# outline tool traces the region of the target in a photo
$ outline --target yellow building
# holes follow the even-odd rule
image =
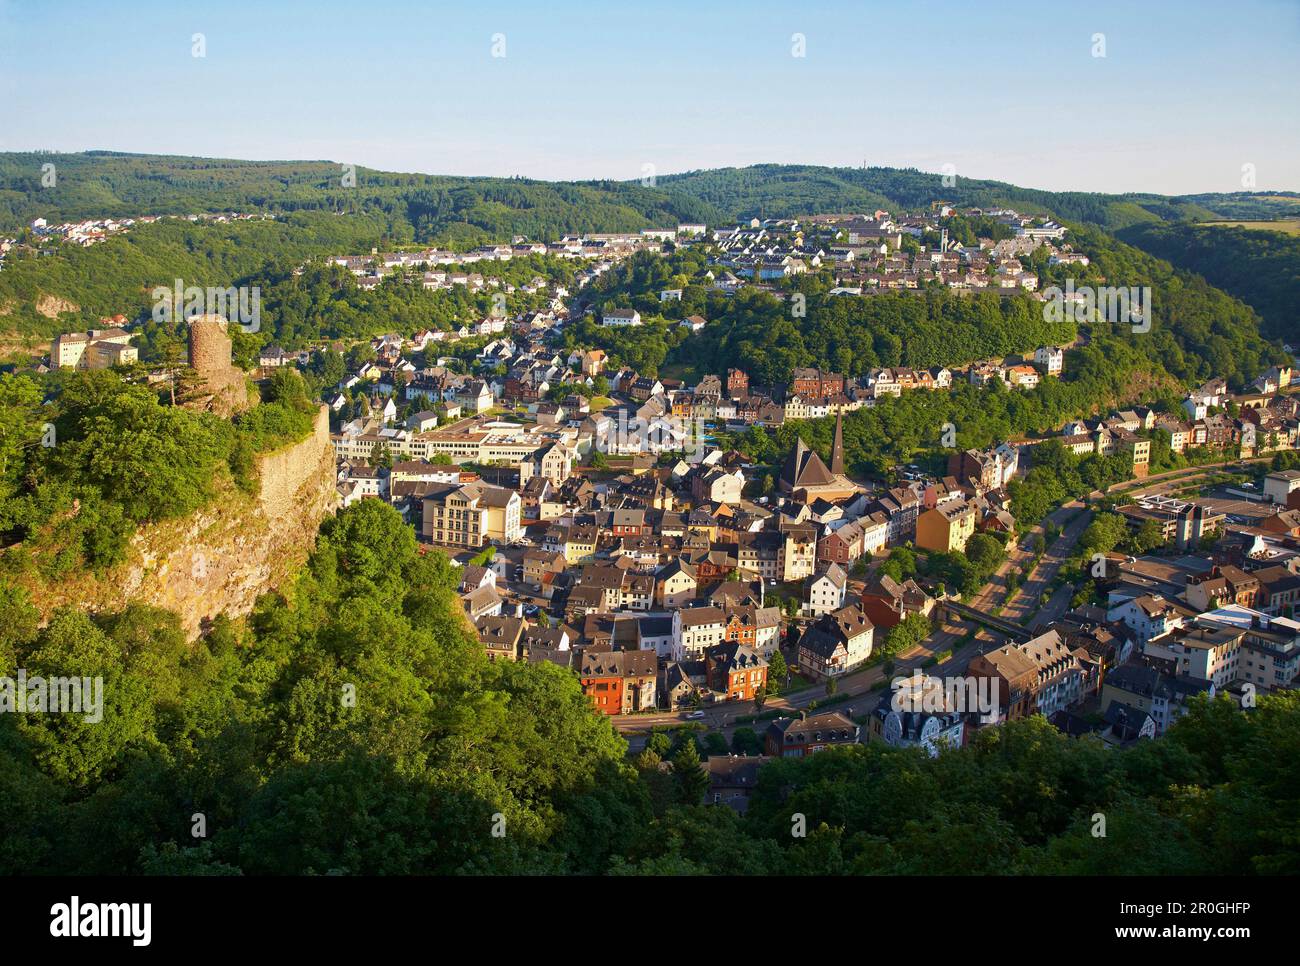
[[[975,531],[976,517],[975,508],[963,500],[953,500],[921,513],[917,518],[916,535],[916,546],[943,553],[964,549],[966,543]]]
[[[69,333],[58,336],[53,340],[50,354],[51,368],[69,368],[81,370],[108,368],[112,366],[134,363],[138,360],[138,352],[130,343],[131,335],[119,328],[103,330],[92,330],[87,333]]]
[[[568,530],[564,546],[564,553],[567,564],[573,564],[588,562],[594,558],[598,540],[598,530],[596,526],[583,524],[571,526]]]
[[[489,542],[512,543],[523,535],[520,522],[522,501],[517,492],[479,482],[461,485],[445,484],[427,494],[424,500],[422,535],[432,542],[449,546],[480,547]]]

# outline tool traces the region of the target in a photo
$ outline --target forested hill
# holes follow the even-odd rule
[[[1210,283],[1252,306],[1264,320],[1263,332],[1266,336],[1300,345],[1300,236],[1254,228],[1178,224],[1135,226],[1118,234],[1126,241],[1161,259],[1202,276]]]
[[[356,167],[353,187],[343,183],[352,173],[343,164],[327,161],[251,161],[92,152],[79,154],[0,153],[0,231],[13,230],[40,216],[53,223],[70,220],[152,214],[287,212],[315,211],[380,214],[413,229],[417,239],[479,244],[520,234],[548,240],[565,233],[629,231],[684,222],[717,221],[720,215],[686,193],[674,194],[616,181],[583,183],[391,173]],[[42,187],[43,165],[53,164],[54,187]]]
[[[1297,277],[1295,245],[1273,258],[1271,244],[1235,234],[1188,234],[1187,219],[1273,217],[1300,210],[1300,193],[1247,193],[1178,197],[1049,192],[960,177],[948,187],[937,174],[901,169],[762,165],[660,177],[653,188],[634,182],[573,183],[388,173],[357,168],[354,187],[343,186],[349,171],[331,161],[254,162],[93,152],[82,154],[0,154],[0,231],[16,230],[38,215],[49,220],[162,213],[238,212],[275,214],[275,220],[215,223],[174,220],[141,227],[86,250],[69,245],[45,256],[27,244],[10,253],[0,274],[0,330],[43,338],[117,312],[138,318],[153,286],[182,278],[202,284],[258,284],[267,290],[273,316],[266,337],[292,339],[369,335],[366,325],[315,324],[300,311],[287,329],[277,307],[302,299],[274,282],[304,260],[317,255],[425,242],[465,247],[520,235],[549,240],[566,233],[624,231],[691,221],[718,225],[742,218],[923,208],[936,201],[984,207],[1004,206],[1066,220],[1081,243],[1092,239],[1111,255],[1108,275],[1152,279],[1160,305],[1175,309],[1161,361],[1181,379],[1200,378],[1202,369],[1250,379],[1267,354],[1256,338],[1257,321],[1244,306],[1211,298],[1155,260],[1135,265],[1132,250],[1106,241],[1111,232],[1225,287],[1268,318],[1267,335],[1280,338],[1295,330],[1287,305]],[[910,326],[899,354],[891,348],[895,339],[860,326],[813,332],[805,324],[784,349],[748,361],[772,376],[794,364],[834,364],[834,353],[853,352],[863,365],[899,356],[902,364],[932,364],[934,353],[921,351],[924,335]],[[378,329],[445,323],[459,316],[441,304],[375,310],[342,279],[350,314]],[[729,330],[729,344],[706,345],[702,358],[773,343],[769,332]],[[1008,351],[1006,346],[968,338],[970,353]],[[41,187],[42,165],[54,165],[55,186]],[[854,335],[872,335],[872,351],[868,351]],[[1238,254],[1221,254],[1220,239]],[[1220,227],[1195,232],[1233,232]]]
[[[686,222],[717,223],[743,217],[786,217],[811,214],[922,207],[937,202],[986,207],[1004,205],[1114,230],[1136,224],[1228,218],[1270,218],[1300,213],[1300,194],[1271,192],[1175,196],[1046,191],[957,175],[955,185],[945,185],[940,175],[909,169],[768,165],[708,170],[659,177],[653,187],[634,181],[563,182],[393,173],[357,167],[354,187],[344,187],[345,166],[333,161],[245,161],[95,151],[73,154],[36,152],[0,153],[0,231],[12,230],[40,216],[52,221],[99,217],[232,211],[290,211],[381,212],[412,227],[420,240],[461,238],[474,243],[521,233],[538,239],[576,231],[621,231]],[[42,187],[43,165],[54,164],[55,185]]]

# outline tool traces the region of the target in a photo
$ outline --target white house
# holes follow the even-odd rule
[[[702,659],[706,649],[723,642],[726,617],[721,609],[714,607],[696,607],[673,611],[673,630],[672,659],[677,661]]]
[[[601,324],[606,327],[629,326],[638,326],[642,324],[642,319],[638,311],[634,309],[617,308],[603,310]]]
[[[1064,353],[1062,349],[1052,346],[1045,346],[1037,349],[1034,354],[1034,363],[1042,368],[1045,374],[1049,376],[1060,376],[1063,368],[1063,361]]]
[[[1144,595],[1140,597],[1119,599],[1110,602],[1107,613],[1107,621],[1121,621],[1134,632],[1139,646],[1176,628],[1184,626],[1184,616],[1171,602],[1159,595]]]
[[[847,585],[847,574],[838,564],[832,563],[806,580],[806,589],[807,599],[805,605],[806,612],[813,617],[818,617],[844,607]]]

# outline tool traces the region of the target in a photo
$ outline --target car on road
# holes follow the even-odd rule
[[[702,710],[697,710],[691,712],[686,715],[687,719],[695,720],[704,718],[706,713]]]

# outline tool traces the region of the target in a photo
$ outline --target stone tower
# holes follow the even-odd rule
[[[222,372],[231,367],[232,341],[227,333],[228,325],[226,320],[218,315],[195,316],[190,322],[188,336],[189,359],[191,367],[198,373],[204,375]]]
[[[256,398],[250,398],[247,379],[244,372],[232,364],[232,341],[227,332],[227,321],[219,315],[201,315],[189,320],[188,340],[190,365],[194,372],[195,382],[193,393],[186,402],[187,406],[228,416],[247,409],[256,402]]]

